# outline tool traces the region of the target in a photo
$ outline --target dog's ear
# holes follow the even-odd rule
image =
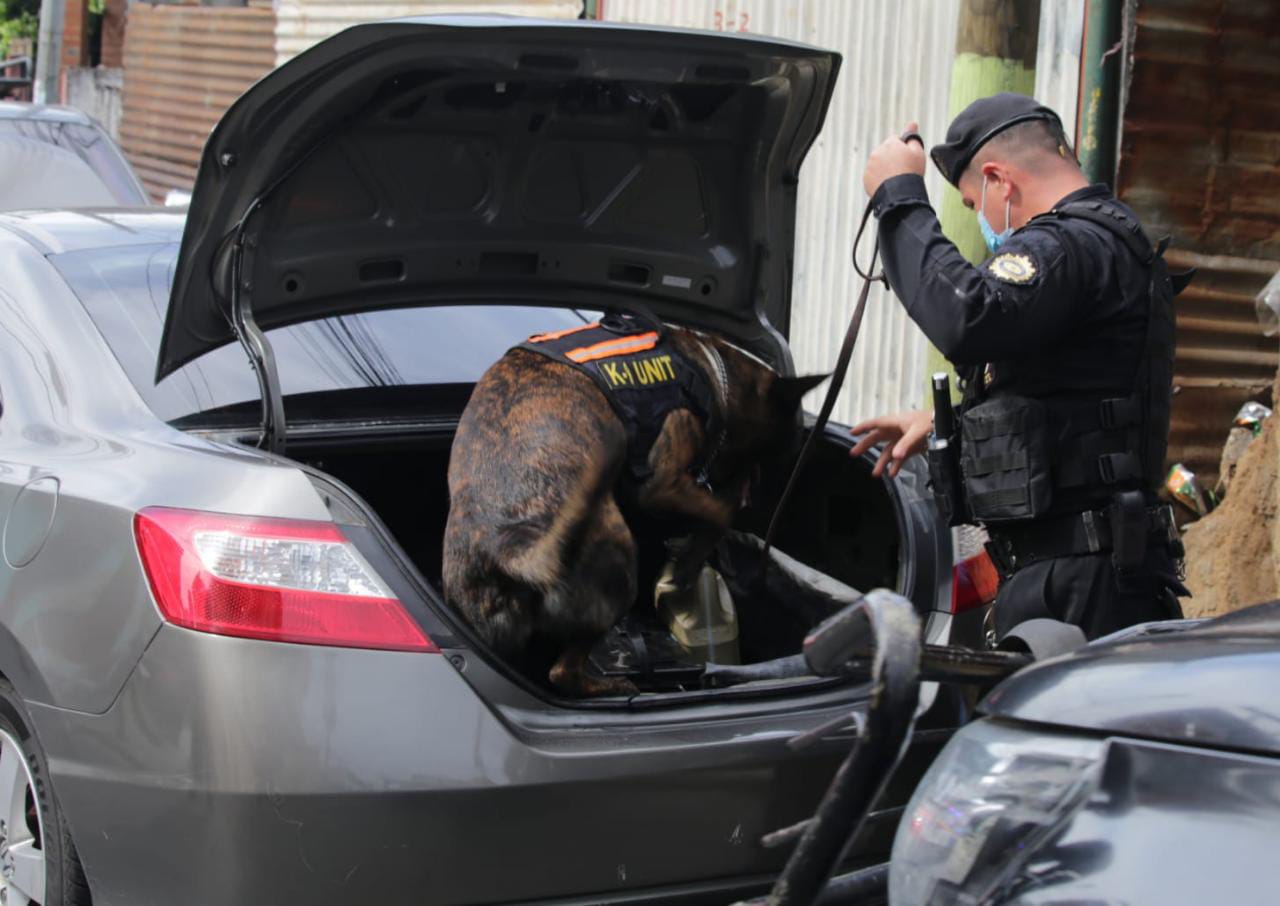
[[[785,409],[798,409],[803,396],[829,378],[829,373],[794,377],[782,376],[775,379],[772,390],[775,400]]]

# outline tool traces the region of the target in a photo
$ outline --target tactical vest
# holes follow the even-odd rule
[[[532,351],[575,368],[590,377],[598,385],[626,428],[628,440],[628,465],[631,478],[640,483],[652,473],[647,459],[667,415],[675,409],[686,408],[702,421],[708,442],[695,469],[704,484],[706,469],[722,437],[723,429],[716,393],[701,369],[693,366],[671,341],[662,324],[627,315],[609,314],[599,322],[532,337],[515,348]]]
[[[961,420],[961,470],[970,517],[989,525],[1043,518],[1053,508],[1055,498],[1083,499],[1093,506],[1119,491],[1140,490],[1152,498],[1162,482],[1170,418],[1175,337],[1174,296],[1190,278],[1181,274],[1176,291],[1163,259],[1167,239],[1154,250],[1138,223],[1116,205],[1098,201],[1068,203],[1041,216],[1085,219],[1111,232],[1149,270],[1147,327],[1142,353],[1129,396],[1071,402],[1031,398],[1003,392],[985,395],[980,378],[968,381]]]

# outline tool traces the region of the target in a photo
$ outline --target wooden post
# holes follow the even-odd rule
[[[1010,91],[1030,95],[1034,90],[1040,7],[1040,0],[962,0],[950,88],[949,113],[952,118],[973,101],[1003,91]],[[944,189],[939,215],[943,231],[967,259],[976,263],[986,258],[988,253],[977,225],[975,213],[964,206],[958,191],[948,185]],[[931,348],[929,354],[929,373],[952,370],[937,349]],[[929,143],[940,141],[942,137],[926,136]]]

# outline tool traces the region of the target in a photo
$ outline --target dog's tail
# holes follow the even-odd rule
[[[559,582],[564,564],[573,558],[573,552],[581,548],[602,501],[612,490],[617,478],[617,457],[596,456],[569,490],[559,507],[551,511],[549,521],[538,520],[508,525],[501,530],[501,542],[504,550],[503,569],[509,576],[546,592]]]

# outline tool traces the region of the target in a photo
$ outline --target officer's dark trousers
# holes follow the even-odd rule
[[[1090,640],[1128,626],[1149,621],[1180,618],[1182,614],[1174,592],[1185,593],[1175,577],[1172,561],[1163,552],[1149,551],[1146,566],[1139,575],[1128,577],[1122,590],[1108,553],[1069,556],[1032,563],[1003,580],[994,607],[997,638],[1003,638],[1013,627],[1026,620],[1047,617],[1080,625]]]

